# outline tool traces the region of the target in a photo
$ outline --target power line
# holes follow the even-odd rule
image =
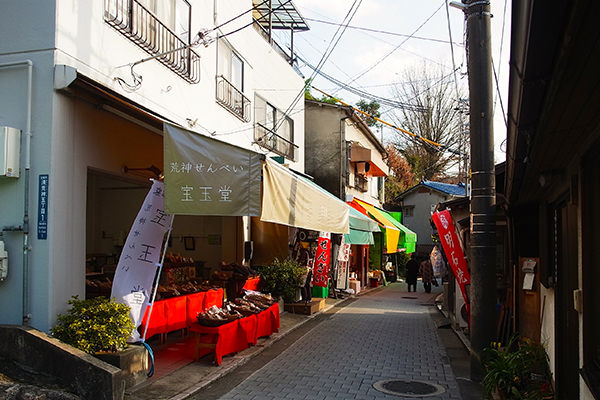
[[[341,26],[339,26],[334,35],[331,43],[327,48],[315,70],[311,76],[311,78],[307,79],[305,84],[302,89],[295,98],[285,112],[285,116],[289,114],[303,96],[309,84],[309,83],[327,60],[337,45],[342,36],[345,31],[345,28],[339,35],[336,40],[336,36],[340,30]],[[347,26],[353,18],[358,10],[363,0],[355,0],[350,9],[344,18],[345,22],[347,19],[346,26]],[[274,130],[276,132],[280,128],[284,121],[282,118],[277,124]],[[335,39],[335,42],[332,47],[331,45]]]
[[[410,38],[414,39],[434,42],[443,43],[445,44],[450,42],[440,39],[428,38],[405,34],[396,33],[392,32],[373,29],[361,27],[353,26],[348,26],[348,28],[361,31],[365,31],[375,33],[379,33],[388,35],[395,36]],[[309,18],[303,18],[306,20],[319,23],[337,26],[339,25],[338,23]],[[461,44],[455,43],[456,46],[461,46]]]
[[[410,39],[438,12],[445,3],[445,1],[435,10],[433,14],[429,17],[410,35],[397,46],[389,52],[383,57],[378,61],[360,73],[354,78],[349,82],[349,84],[354,82],[361,77],[378,65],[386,59],[405,43]]]
[[[462,155],[462,153],[447,146],[435,142],[422,136],[413,133],[382,120],[377,117],[367,113],[357,108],[350,105],[331,95],[313,86],[310,86],[314,89],[320,92],[326,96],[331,98],[343,105],[349,107],[358,112],[381,123],[386,125],[403,133],[411,137],[419,140],[427,144],[435,146],[438,149],[447,151],[456,155]]]
[[[342,82],[328,75],[321,71],[319,71],[313,66],[305,60],[299,57],[298,58],[319,75],[340,87],[352,93],[364,98],[375,100],[381,104],[387,105],[391,107],[400,108],[409,110],[417,112],[422,112],[426,111],[423,107],[391,100],[362,91],[345,84]]]

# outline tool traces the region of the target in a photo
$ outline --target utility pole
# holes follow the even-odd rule
[[[471,180],[471,200],[470,204],[471,228],[470,237],[471,241],[470,250],[471,284],[469,293],[470,305],[471,380],[479,382],[483,379],[484,373],[481,357],[484,348],[488,347],[495,340],[496,280],[495,247],[495,174],[494,157],[492,87],[493,80],[491,52],[490,1],[470,0],[463,0],[462,8],[465,13],[467,24],[467,39],[470,112]]]

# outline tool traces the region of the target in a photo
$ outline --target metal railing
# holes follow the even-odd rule
[[[290,141],[275,133],[275,132],[259,123],[256,123],[255,132],[255,139],[256,143],[263,147],[272,151],[293,161],[298,161],[298,153],[299,147]]]
[[[188,82],[194,84],[200,82],[200,56],[189,48],[182,48],[189,44],[183,41],[141,4],[136,0],[105,0],[104,20],[109,24],[151,55],[155,55],[170,52],[156,59]]]
[[[248,122],[251,120],[251,101],[240,91],[221,75],[216,77],[216,96],[217,102],[223,106],[243,121]]]

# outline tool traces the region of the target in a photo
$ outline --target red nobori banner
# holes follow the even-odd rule
[[[328,232],[321,232],[318,239],[318,244],[314,262],[313,279],[313,285],[323,287],[327,287],[328,283],[328,277],[330,261],[331,245],[331,234]]]
[[[469,297],[466,289],[470,282],[470,275],[466,263],[465,257],[453,224],[449,211],[445,210],[440,212],[436,212],[432,215],[432,219],[437,228],[440,240],[449,263],[459,284],[466,306],[468,313],[470,304]]]

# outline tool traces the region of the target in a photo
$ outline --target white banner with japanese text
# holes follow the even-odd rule
[[[113,281],[111,296],[116,302],[125,304],[131,307],[130,316],[136,328],[140,326],[145,311],[151,300],[153,282],[161,260],[161,253],[164,236],[172,224],[173,216],[164,213],[164,183],[155,180],[151,189],[147,195],[143,204],[132,226],[122,251],[117,267]],[[139,334],[136,329],[128,341],[136,343],[139,339]]]
[[[188,215],[250,216],[260,216],[261,166],[260,162],[264,155],[214,139],[164,122],[164,165],[165,187],[165,211],[171,214]]]

